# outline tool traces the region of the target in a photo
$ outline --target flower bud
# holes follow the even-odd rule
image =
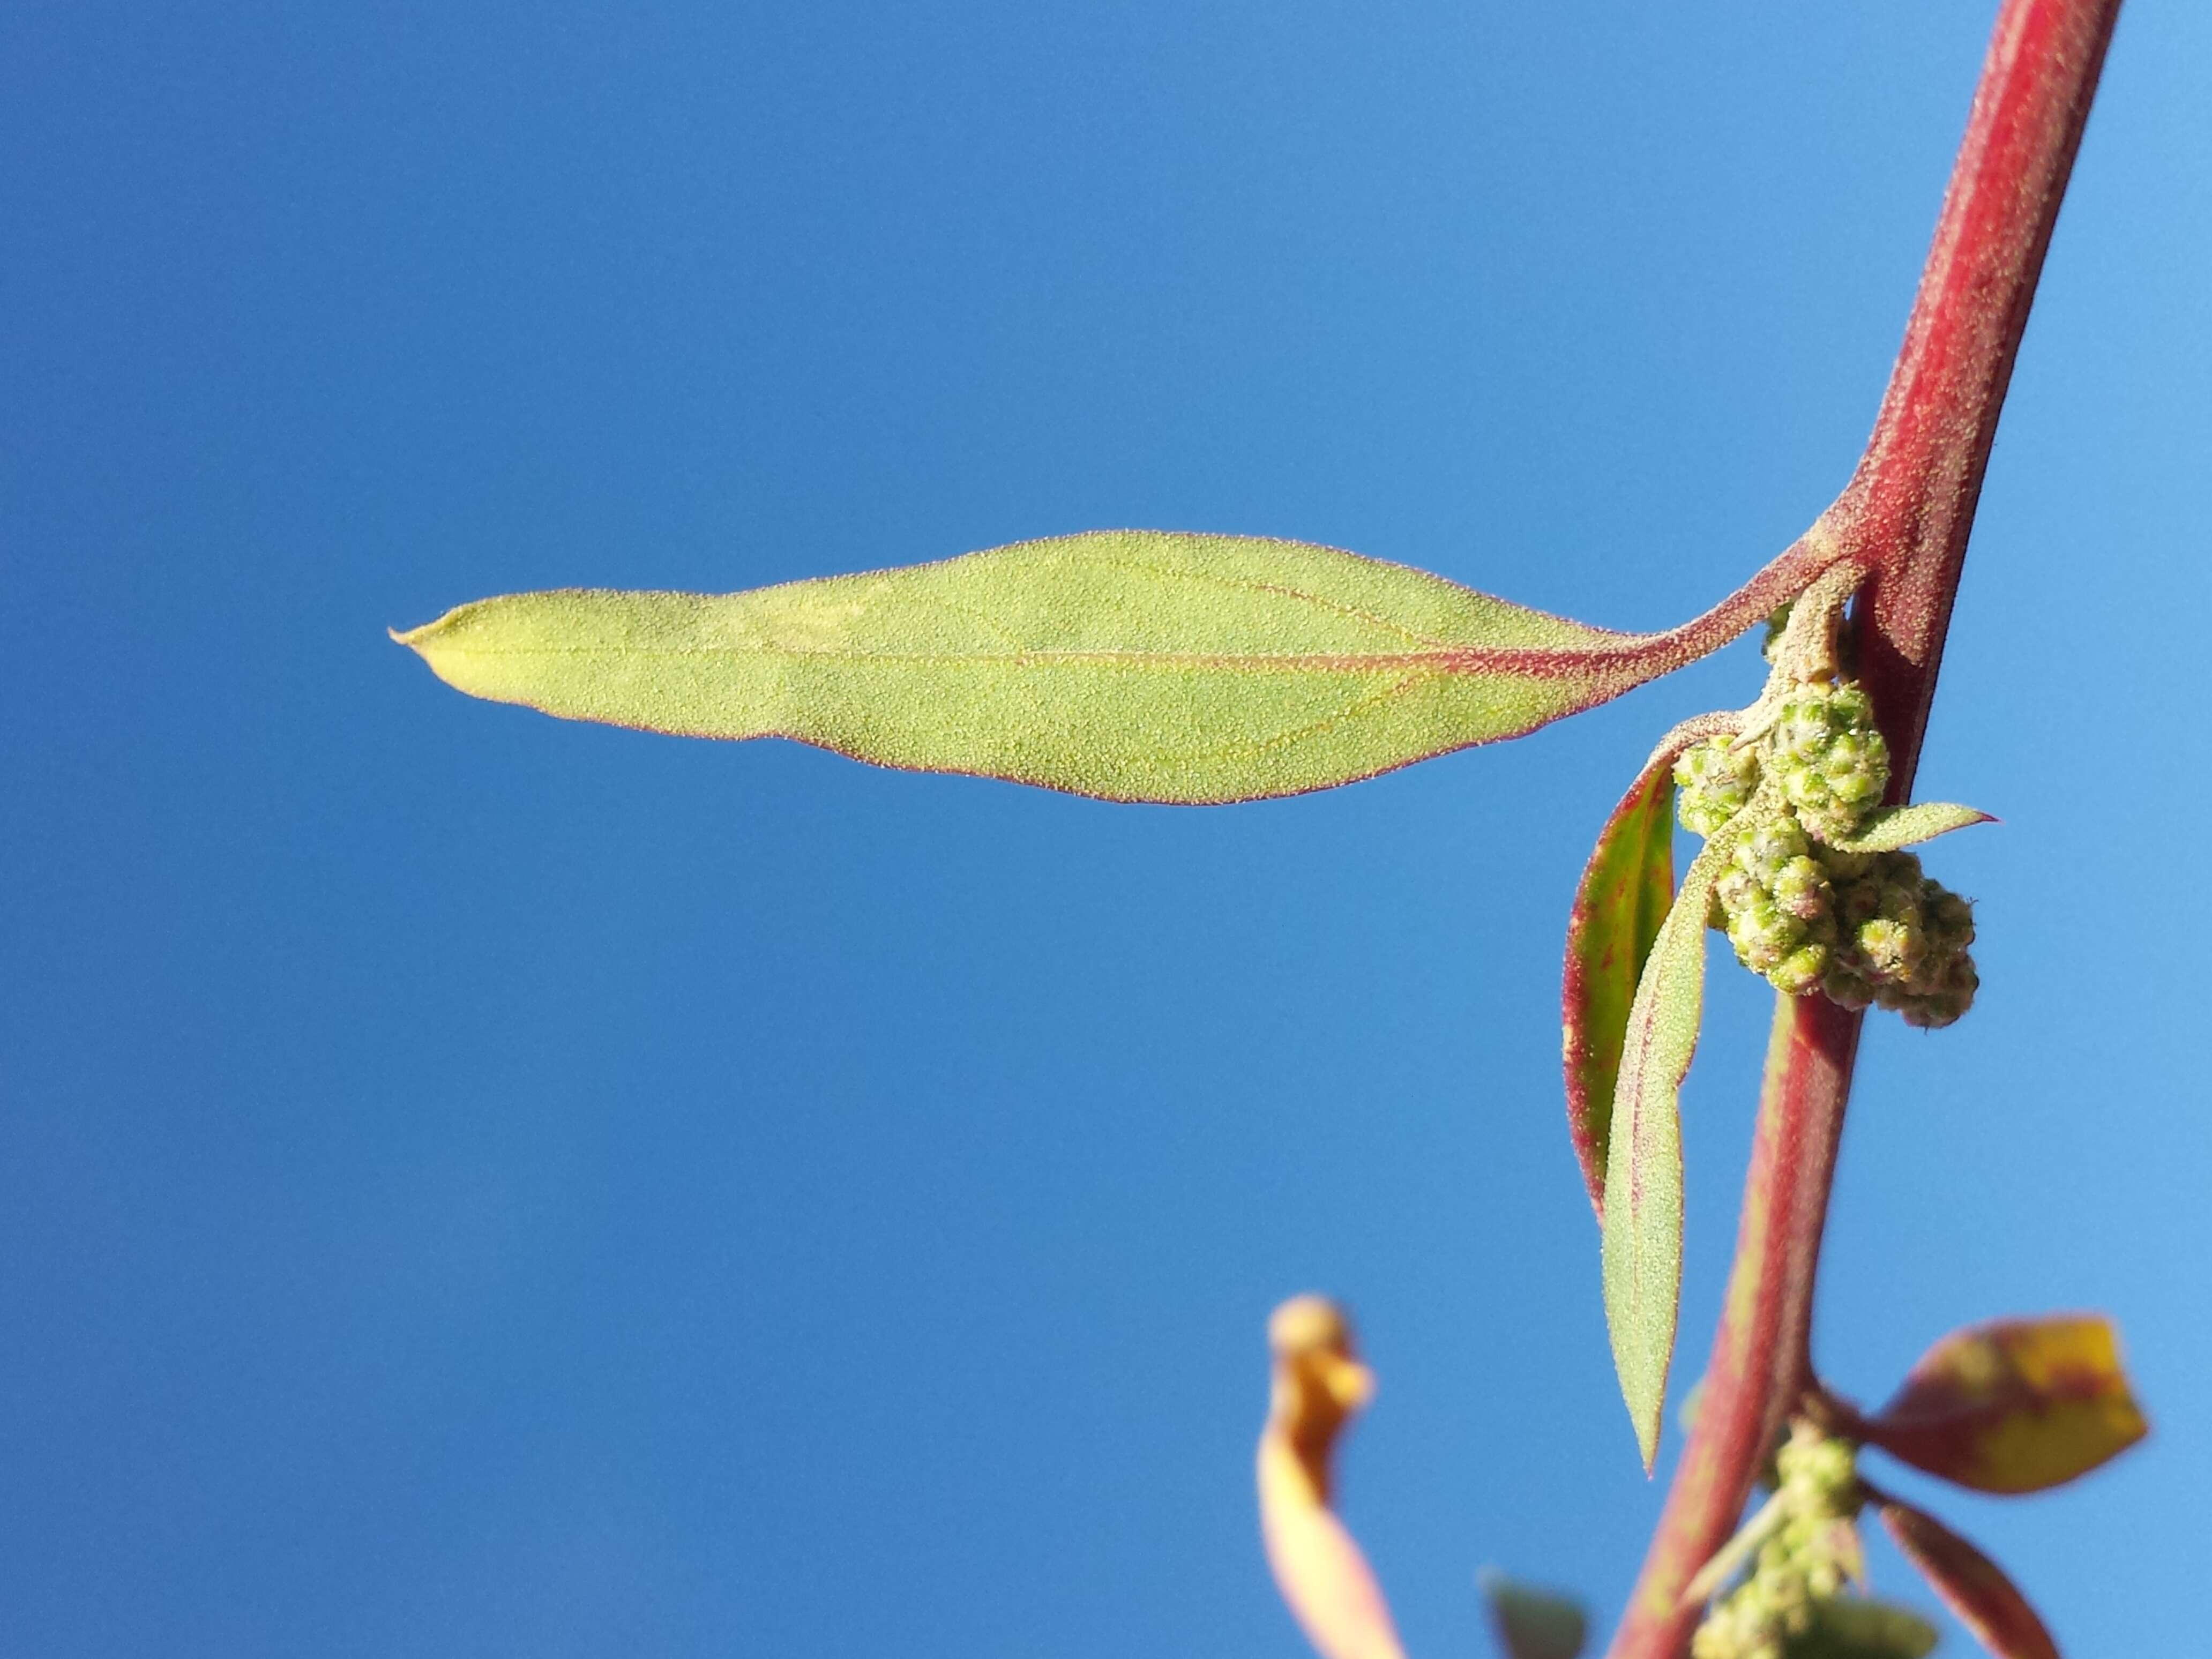
[[[1778,991],[1789,995],[1802,995],[1820,988],[1831,961],[1831,948],[1825,943],[1809,942],[1798,947],[1765,975]]]
[[[1709,838],[1745,808],[1756,785],[1760,768],[1755,746],[1732,747],[1729,738],[1715,738],[1692,746],[1676,761],[1673,774],[1679,790],[1677,812],[1686,830]]]
[[[1803,763],[1814,763],[1824,752],[1832,735],[1828,708],[1829,696],[1822,688],[1802,686],[1784,703],[1777,720],[1771,741],[1777,757]]]
[[[1809,855],[1790,859],[1778,872],[1771,890],[1774,903],[1785,913],[1808,922],[1830,914],[1834,893],[1824,867]]]
[[[1723,913],[1723,920],[1716,925],[1725,927],[1727,918],[1737,914],[1752,903],[1766,896],[1766,892],[1755,878],[1746,871],[1731,866],[1717,879],[1714,889],[1715,898]]]
[[[1939,988],[1910,1000],[1899,1010],[1906,1023],[1923,1029],[1940,1029],[1954,1023],[1970,1009],[1978,988],[1978,973],[1970,957],[1962,953],[1950,958]]]
[[[1764,974],[1778,966],[1805,939],[1804,924],[1782,912],[1770,901],[1761,897],[1732,916],[1728,933],[1739,957],[1746,966]]]
[[[1925,954],[1925,938],[1915,921],[1887,915],[1878,915],[1858,927],[1853,939],[1857,956],[1877,981],[1904,981]]]
[[[1822,991],[1829,999],[1845,1009],[1856,1011],[1872,1006],[1875,999],[1874,985],[1850,965],[1832,957],[1831,964],[1823,977]]]
[[[1962,952],[1975,941],[1975,928],[1972,904],[1932,879],[1923,879],[1921,892],[1921,906],[1932,948],[1949,956]]]
[[[1810,850],[1803,833],[1796,823],[1784,817],[1739,832],[1731,858],[1736,867],[1753,876],[1762,888],[1771,891],[1783,868],[1795,859],[1806,857]]]

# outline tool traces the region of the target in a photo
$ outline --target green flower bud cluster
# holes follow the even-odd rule
[[[1863,690],[1846,681],[1794,685],[1764,735],[1751,743],[1720,737],[1691,746],[1674,764],[1678,811],[1685,828],[1708,838],[1725,837],[1730,860],[1715,884],[1710,921],[1728,935],[1739,960],[1790,995],[1822,991],[1845,1007],[1889,1007],[1914,1024],[1936,1028],[1956,1021],[1971,1005],[1979,981],[1969,951],[1975,933],[1971,904],[1929,878],[1911,853],[1850,854],[1832,846],[1861,832],[1887,787],[1888,757]],[[1756,798],[1767,804],[1746,815]]]
[[[1835,935],[1833,886],[1814,848],[1796,822],[1787,816],[1729,831],[1730,861],[1715,885],[1711,922],[1726,932],[1740,961],[1790,994],[1802,994],[1818,988],[1830,966]]]
[[[1692,1659],[1790,1659],[1814,1639],[1820,1604],[1840,1596],[1848,1581],[1858,1575],[1862,1553],[1855,1522],[1864,1498],[1855,1474],[1855,1448],[1800,1424],[1776,1456],[1780,1484],[1771,1512],[1752,1524],[1771,1521],[1747,1577],[1709,1612],[1692,1638]]]
[[[1934,1030],[1953,1024],[1972,1006],[1979,978],[1970,952],[1976,931],[1972,904],[1924,874],[1918,857],[1907,851],[1854,855],[1829,852],[1825,855],[1832,884],[1836,940],[1821,986],[1832,1000],[1850,1009],[1875,1005],[1900,1012],[1908,1024]]]
[[[1801,684],[1783,704],[1768,743],[1770,760],[1784,798],[1807,830],[1824,840],[1846,839],[1856,833],[1879,803],[1889,778],[1887,744],[1874,724],[1871,701],[1855,683],[1846,681],[1835,685]]]

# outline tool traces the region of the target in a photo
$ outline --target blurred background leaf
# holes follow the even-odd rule
[[[1577,1659],[1583,1646],[1587,1630],[1587,1618],[1579,1602],[1561,1594],[1520,1583],[1491,1567],[1479,1573],[1479,1584],[1490,1608],[1493,1629],[1504,1659]]]
[[[1879,1512],[1887,1531],[1956,1617],[1996,1659],[2060,1659],[2059,1650],[2033,1608],[2007,1574],[1973,1545],[1927,1513],[1893,1499],[1880,1503]]]

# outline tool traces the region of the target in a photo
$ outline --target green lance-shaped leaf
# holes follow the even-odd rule
[[[1563,989],[1563,1058],[1571,1139],[1596,1213],[1601,1220],[1609,1128],[1627,1021],[1638,983],[1668,909],[1673,889],[1673,765],[1682,751],[1705,733],[1700,722],[1690,722],[1663,741],[1605,823],[1578,884],[1567,928]]]
[[[2026,1493],[2063,1484],[2106,1462],[2145,1437],[2148,1427],[2120,1358],[2117,1332],[2109,1319],[2092,1314],[1994,1321],[1953,1333],[1928,1350],[1881,1411],[1854,1426],[1865,1439],[1917,1468],[1972,1489],[2001,1494]]]
[[[1692,862],[1644,968],[1629,1014],[1610,1125],[1602,1222],[1601,1264],[1608,1331],[1616,1368],[1647,1472],[1654,1466],[1676,1328],[1680,1274],[1684,1200],[1678,1093],[1694,1054],[1701,1018],[1707,914],[1713,886],[1729,854],[1728,843],[1716,839]]]
[[[1577,1659],[1587,1636],[1587,1617],[1577,1601],[1561,1595],[1520,1583],[1493,1569],[1485,1567],[1479,1575],[1479,1583],[1489,1608],[1493,1631],[1504,1659]]]
[[[1126,530],[1027,542],[935,563],[720,596],[568,589],[478,601],[398,638],[459,690],[567,717],[702,737],[790,737],[887,766],[995,776],[1110,799],[1183,803],[1224,802],[1329,787],[1470,744],[1512,737],[1608,699],[1726,641],[1753,589],[1672,635],[1620,635],[1515,605],[1417,570],[1305,543]]]
[[[1958,804],[1935,802],[1887,809],[1871,815],[1856,836],[1826,842],[1838,850],[1851,853],[1875,853],[1893,851],[1925,842],[1959,829],[1996,821],[1990,815]]]
[[[1923,1511],[1885,1497],[1880,1505],[1881,1518],[1891,1536],[1956,1617],[1996,1659],[2061,1659],[2059,1650],[2038,1614],[2007,1574],[1973,1545]]]

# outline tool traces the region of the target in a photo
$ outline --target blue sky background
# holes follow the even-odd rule
[[[1115,807],[988,782],[891,775],[789,744],[712,745],[566,725],[455,696],[383,635],[479,594],[573,583],[726,590],[1117,524],[1294,535],[1394,558],[1602,624],[1653,628],[1702,609],[1807,524],[1849,474],[1893,356],[1995,6],[1895,0],[1836,7],[1177,0],[307,5],[21,0],[0,12],[0,1651],[66,1656],[1297,1655],[1259,1559],[1248,1490],[1268,1307],[1307,1287],[1352,1301],[1383,1389],[1347,1455],[1346,1497],[1419,1659],[1486,1652],[1473,1572],[1491,1561],[1618,1607],[1655,1511],[1607,1361],[1594,1233],[1560,1121],[1555,994],[1565,903],[1595,826],[1659,729],[1757,689],[1747,647],[1565,726],[1322,796],[1216,811]],[[1829,1241],[1817,1351],[1839,1388],[1875,1398],[1944,1330],[2005,1311],[2113,1310],[2157,1426],[2148,1447],[2056,1496],[1937,1503],[2017,1571],[2076,1656],[2198,1647],[2212,1440],[2203,1000],[2206,482],[2212,475],[2212,9],[2130,0],[2028,334],[1970,562],[1922,786],[2003,816],[1931,860],[1982,906],[1984,1006],[1953,1032],[1871,1031]],[[1724,963],[1687,1109],[1686,1381],[1699,1367],[1733,1227],[1766,995]],[[1879,1586],[1928,1602],[1884,1547]]]

